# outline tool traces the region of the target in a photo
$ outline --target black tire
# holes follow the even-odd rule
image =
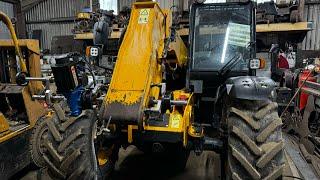
[[[44,155],[44,159],[47,165],[49,175],[55,179],[96,179],[98,176],[98,168],[94,143],[94,138],[96,130],[96,117],[94,111],[90,110],[85,110],[77,117],[70,117],[66,115],[60,106],[56,104],[54,107],[55,111],[52,118],[46,120],[48,128],[48,135],[45,139],[45,145],[47,150]]]
[[[45,167],[46,164],[44,159],[43,158],[43,154],[45,150],[44,143],[44,139],[43,138],[47,136],[48,130],[48,126],[47,128],[46,122],[44,117],[41,117],[36,123],[32,131],[32,134],[30,140],[30,151],[31,157],[35,165],[39,167]]]
[[[190,150],[187,149],[180,144],[169,144],[167,148],[163,154],[162,152],[163,157],[161,158],[166,159],[167,159],[168,165],[168,172],[173,174],[182,172],[184,171],[190,154]]]
[[[172,167],[173,172],[183,172],[185,170],[188,159],[190,154],[190,150],[184,149],[185,148],[181,149],[177,149],[177,151],[173,151],[171,158],[172,162]]]
[[[227,172],[226,170],[227,179],[277,179],[281,177],[284,169],[284,142],[282,136],[281,128],[282,122],[277,113],[277,104],[269,101],[258,101],[238,100],[237,102],[233,102],[228,111],[227,123],[228,125],[228,141]]]

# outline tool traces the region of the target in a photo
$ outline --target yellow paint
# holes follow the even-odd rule
[[[179,35],[176,35],[175,40],[169,44],[169,54],[170,52],[174,53],[176,57],[176,61],[175,61],[180,67],[185,66],[186,66],[188,61],[187,57],[188,55],[188,51],[183,41]]]
[[[155,126],[145,125],[144,127],[145,129],[143,130],[148,131],[155,131],[168,132],[172,132],[181,133],[185,130],[178,128],[165,127],[161,127]],[[136,125],[131,125],[129,126],[128,127],[128,132],[129,130],[129,128],[130,126],[131,130],[138,130],[138,126]],[[129,134],[129,132],[127,133]]]
[[[28,117],[29,125],[30,123],[31,127],[35,127],[34,126],[39,118],[45,115],[46,111],[42,104],[41,104],[37,101],[33,101],[31,97],[29,91],[28,93],[28,88],[25,87],[22,91],[22,94],[26,110]]]
[[[90,19],[90,15],[91,17],[90,13],[78,13],[77,18],[80,19]]]
[[[194,126],[190,125],[192,126],[189,126],[188,130],[188,134],[192,137],[199,138],[204,136],[204,132],[202,128],[202,131],[199,133],[197,133]]]
[[[150,9],[140,9],[140,13],[138,21],[138,24],[147,24],[149,19]]]
[[[128,132],[128,143],[132,143],[133,141],[133,133],[132,135],[133,131],[132,133],[133,127],[132,125],[128,125],[128,129],[127,134]],[[137,126],[136,127],[137,129]]]
[[[188,102],[187,105],[184,110],[183,117],[184,124],[183,125],[183,144],[186,148],[188,141],[188,127],[191,126],[194,121],[193,116],[193,109],[194,99],[193,94],[189,94],[188,98]],[[183,95],[185,95],[187,94],[182,92]]]
[[[107,152],[101,149],[99,149],[98,156],[98,160],[99,166],[101,166],[105,165],[108,161],[108,159]]]
[[[39,41],[38,40],[26,39],[20,39],[19,38],[18,43],[21,48],[25,48],[27,49],[29,53],[27,61],[29,67],[28,71],[31,77],[41,77],[40,52],[39,43]],[[37,94],[38,94],[43,91],[44,87],[40,81],[33,81],[35,82],[31,82],[28,84],[29,90],[32,95]],[[0,47],[6,48],[10,48],[15,46],[14,41],[10,40],[0,40]]]
[[[79,34],[75,34],[74,37],[75,40],[93,40],[93,33],[83,33]]]
[[[15,131],[11,131],[10,133],[5,133],[5,134],[3,137],[1,133],[0,135],[0,143],[4,142],[5,141],[9,140],[16,136],[17,136],[26,131],[31,129],[31,126],[29,125],[26,126],[21,128]]]
[[[121,104],[125,106],[139,105],[139,109],[143,112],[147,107],[150,97],[152,97],[157,100],[161,100],[160,93],[160,88],[152,85],[156,85],[161,83],[163,78],[162,68],[163,56],[165,48],[165,39],[171,35],[172,18],[170,10],[161,10],[156,2],[139,2],[134,4],[132,8],[130,21],[122,43],[119,50],[118,57],[114,70],[110,86],[104,101],[105,106],[115,103]],[[170,114],[168,127],[151,126],[144,122],[143,127],[144,131],[149,131],[175,133],[183,134],[182,142],[186,147],[188,139],[188,128],[193,122],[193,95],[182,90],[173,91],[173,100],[184,100],[188,102],[186,106],[182,107],[173,107],[173,110]],[[187,50],[182,40],[177,33],[176,41],[169,43],[169,50],[170,54],[175,54],[174,61],[178,66],[187,66]],[[120,131],[124,132],[127,131],[127,136],[129,144],[133,142],[133,130],[138,130],[138,125],[129,125]],[[142,117],[144,121],[147,117]]]
[[[4,117],[2,113],[0,113],[0,128],[1,126],[5,127],[1,130],[3,130],[7,129],[7,131],[0,131],[0,143],[1,143],[19,135],[24,132],[33,128],[38,120],[44,115],[45,115],[46,111],[44,107],[37,101],[33,101],[31,98],[30,94],[27,87],[23,87],[22,94],[27,114],[28,118],[28,123],[26,126],[19,129],[15,131],[10,131],[9,128],[8,120]],[[49,111],[48,116],[50,116],[50,112]]]
[[[173,92],[174,98],[175,100],[179,100],[179,97],[183,96],[186,97],[188,102],[184,109],[183,114],[183,115],[178,112],[174,106],[173,110],[174,109],[172,113],[170,114],[169,125],[168,127],[160,127],[156,126],[144,125],[144,130],[147,131],[156,131],[174,133],[183,133],[183,137],[182,141],[184,146],[187,146],[188,136],[188,128],[193,122],[193,106],[192,108],[193,100],[193,94],[187,93],[182,90],[178,90]],[[132,135],[133,130],[138,130],[138,126],[136,125],[129,125],[127,130],[128,134],[128,143],[132,143],[133,141],[133,133]]]
[[[171,114],[170,113],[170,118],[169,123],[171,128],[180,128],[180,123],[182,126],[181,120],[182,122],[182,118],[181,114],[177,113],[179,112],[175,112]]]
[[[160,87],[154,87],[151,90],[151,84],[159,84],[162,80],[162,76],[160,60],[158,57],[158,53],[163,47],[165,36],[165,29],[164,16],[157,3],[150,2],[152,3],[135,3],[132,9],[130,21],[122,44],[119,50],[118,57],[108,92],[105,99],[107,105],[111,103],[116,102],[129,106],[134,104],[140,102],[140,105],[145,106],[150,96],[154,96],[157,99],[159,95]],[[141,9],[148,9],[149,13],[148,20],[145,24],[138,24]]]
[[[28,50],[29,51],[35,54],[40,55],[39,42],[38,40],[32,39],[19,39],[18,42],[19,46],[22,47],[26,47]],[[1,47],[13,47],[15,46],[13,41],[11,40],[5,39],[1,39],[0,42]]]
[[[6,119],[2,113],[0,111],[0,133],[2,133],[9,130],[9,125]]]
[[[28,72],[31,77],[41,77],[40,56],[39,42],[36,40],[27,40],[29,39],[18,40],[16,36],[10,19],[1,12],[0,13],[0,19],[7,25],[9,30],[11,34],[12,40],[0,40],[0,47],[7,49],[15,48],[17,55],[19,59],[22,72]],[[23,103],[26,109],[26,112],[28,117],[28,121],[26,125],[17,130],[13,131],[10,130],[10,126],[7,120],[1,112],[0,114],[0,143],[7,141],[19,135],[24,132],[33,128],[37,120],[45,114],[45,108],[37,101],[32,100],[31,96],[40,92],[44,89],[42,82],[30,82],[26,88],[25,86],[22,90]],[[28,59],[24,60],[20,48],[25,48],[28,53]],[[15,84],[4,84],[2,85],[14,86],[18,86]],[[26,69],[26,62],[29,69]],[[13,83],[14,81],[10,82]]]
[[[179,29],[178,32],[179,36],[189,36],[189,28],[181,28],[183,29]]]

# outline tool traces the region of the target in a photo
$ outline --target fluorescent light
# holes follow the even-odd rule
[[[221,63],[224,63],[226,54],[227,47],[228,43],[229,33],[229,27],[228,25],[226,32],[224,43],[223,50],[221,58]]]

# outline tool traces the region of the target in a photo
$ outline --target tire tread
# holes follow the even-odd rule
[[[228,150],[229,154],[228,162],[229,162],[228,168],[232,179],[278,179],[282,174],[282,170],[284,166],[283,155],[284,142],[281,133],[281,128],[282,122],[277,113],[277,103],[269,102],[245,101],[241,101],[230,107],[227,121],[229,130]]]

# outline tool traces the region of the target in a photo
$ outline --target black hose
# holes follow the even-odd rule
[[[304,180],[304,179],[299,177],[287,175],[288,176],[283,176],[281,177],[285,177],[297,179]]]

